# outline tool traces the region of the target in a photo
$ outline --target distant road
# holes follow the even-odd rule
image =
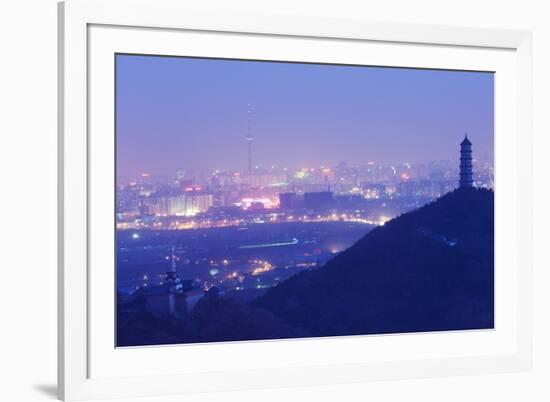
[[[241,246],[238,248],[243,249],[264,248],[271,247],[277,247],[281,246],[294,245],[299,243],[298,239],[297,238],[293,238],[292,240],[288,242],[268,243],[250,245],[248,245]]]

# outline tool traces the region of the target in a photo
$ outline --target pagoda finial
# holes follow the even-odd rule
[[[171,251],[171,267],[170,271],[172,272],[176,272],[176,261],[175,252],[175,248],[176,247],[172,246]]]

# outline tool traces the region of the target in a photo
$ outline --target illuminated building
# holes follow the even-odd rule
[[[459,187],[473,187],[472,157],[472,148],[471,150],[472,143],[468,139],[466,134],[464,139],[460,145],[460,176]]]
[[[160,197],[149,197],[143,200],[143,204],[148,210],[149,213],[156,216],[166,216],[182,214],[185,212],[186,198],[183,194],[178,196]]]
[[[193,186],[193,180],[189,179],[178,179],[178,182],[181,189],[181,191],[185,191],[189,188],[192,188]]]
[[[436,198],[456,188],[456,182],[442,180],[438,181],[426,180],[417,180],[413,181],[404,181],[398,184],[398,192],[401,197],[421,197]]]
[[[150,214],[157,216],[191,216],[208,211],[208,209],[214,205],[213,194],[194,194],[189,194],[164,197],[151,197],[144,200],[143,204],[148,210]]]
[[[264,204],[261,202],[252,202],[248,208],[248,210],[255,211],[263,211],[265,208]]]
[[[204,212],[208,211],[208,209],[214,205],[213,198],[213,194],[194,194],[190,195],[185,195],[185,212],[182,214],[186,216],[192,216]]]
[[[378,199],[385,195],[386,191],[386,186],[381,184],[371,184],[363,186],[363,194],[364,198],[369,199]]]
[[[261,204],[263,210],[264,208],[268,209],[277,208],[279,205],[276,199],[265,197],[254,197],[252,198],[249,197],[241,199],[238,203],[233,204],[247,210],[250,209],[254,209],[258,210],[258,208]]]
[[[389,184],[387,184],[383,187],[385,187],[385,195],[390,197],[395,195],[396,194],[398,190],[397,188],[397,184],[393,183]]]
[[[282,174],[272,174],[270,173],[260,174],[256,174],[249,176],[245,182],[250,185],[254,187],[275,187],[287,184],[286,183],[286,176]]]

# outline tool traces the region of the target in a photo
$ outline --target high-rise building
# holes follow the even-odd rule
[[[158,216],[193,216],[208,211],[208,209],[214,205],[214,198],[212,194],[194,193],[188,193],[180,195],[161,197],[153,197],[147,198],[143,201],[143,205],[150,214]]]
[[[186,195],[185,211],[184,215],[189,216],[193,216],[199,213],[202,213],[208,211],[208,209],[214,205],[213,194],[193,194],[191,195]]]
[[[363,197],[366,199],[378,199],[384,196],[386,191],[386,186],[382,184],[366,184],[368,185],[363,185]]]
[[[472,144],[468,138],[466,134],[464,139],[460,145],[460,176],[459,187],[473,187],[473,179],[472,156]]]

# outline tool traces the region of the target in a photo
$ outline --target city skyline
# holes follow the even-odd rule
[[[165,57],[117,55],[116,293],[117,297],[116,345],[121,346],[151,345],[493,328],[493,238],[494,234],[493,101],[494,81],[491,73]]]
[[[117,55],[117,177],[138,176],[144,172],[160,176],[170,176],[180,169],[247,170],[248,157],[246,137],[250,131],[252,138],[253,165],[265,168],[272,166],[294,168],[309,166],[334,166],[343,161],[359,166],[371,161],[381,164],[405,162],[426,163],[435,160],[456,160],[456,140],[463,138],[465,131],[475,144],[477,159],[493,161],[493,97],[494,85],[492,73],[267,62],[124,55]]]

